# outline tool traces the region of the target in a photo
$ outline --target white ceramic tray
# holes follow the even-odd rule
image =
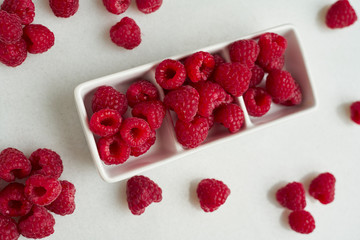
[[[237,40],[254,38],[266,32],[273,32],[284,36],[288,42],[288,46],[285,53],[285,64],[284,68],[291,73],[294,78],[300,85],[303,92],[303,102],[297,106],[288,107],[272,104],[270,111],[262,117],[258,118],[250,117],[247,113],[242,97],[238,98],[239,103],[243,110],[245,115],[245,126],[237,133],[231,134],[223,127],[216,127],[211,130],[205,142],[195,149],[185,149],[177,142],[174,131],[170,114],[168,113],[164,120],[162,127],[157,130],[157,139],[155,143],[147,153],[138,157],[130,157],[124,164],[118,165],[105,165],[100,158],[97,149],[96,143],[97,137],[89,130],[88,125],[89,116],[91,116],[91,99],[96,89],[103,85],[107,85],[112,86],[123,93],[125,93],[127,89],[137,78],[142,77],[150,81],[159,88],[161,100],[163,97],[163,91],[157,84],[154,78],[154,70],[160,61],[147,64],[124,71],[83,83],[76,87],[74,93],[79,116],[90,151],[95,164],[102,178],[107,182],[116,182],[138,174],[144,171],[183,157],[196,151],[202,150],[207,148],[214,144],[220,144],[225,141],[233,140],[246,134],[281,122],[308,112],[316,107],[315,92],[303,54],[303,50],[300,44],[298,33],[292,25],[286,24],[232,40],[189,52],[181,55],[169,57],[171,59],[181,59],[198,51],[206,51],[212,53],[219,53],[230,63],[227,49],[228,45]]]

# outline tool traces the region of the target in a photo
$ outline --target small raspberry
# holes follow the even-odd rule
[[[5,148],[0,154],[0,179],[2,179],[8,182],[14,181],[16,177],[17,178],[23,178],[28,177],[31,171],[31,164],[30,162],[22,152],[14,148]]]
[[[92,98],[92,110],[94,113],[102,109],[108,108],[111,109],[116,110],[122,115],[124,115],[127,110],[128,106],[127,100],[125,95],[110,86],[102,86],[98,88],[97,89]]]
[[[250,116],[259,117],[264,115],[269,111],[271,106],[272,100],[271,96],[262,88],[258,87],[253,87],[255,88],[249,88],[245,93],[243,97],[246,106],[247,112],[248,112]]]
[[[130,50],[140,45],[141,41],[141,31],[139,27],[133,19],[128,17],[124,17],[110,29],[110,35],[112,42],[116,44],[116,45],[124,48]]]
[[[206,212],[212,212],[216,210],[222,205],[223,205],[230,194],[230,190],[227,185],[222,182],[222,181],[214,179],[202,179],[198,185],[197,190],[197,195],[199,199],[201,208]]]
[[[20,235],[17,229],[17,225],[14,219],[3,216],[0,213],[0,239],[3,240],[17,240],[20,236]]]
[[[260,46],[260,50],[257,61],[259,65],[263,68],[267,68],[275,60],[279,60],[279,59],[284,53],[286,49],[287,45],[287,40],[283,37],[282,36],[275,33],[265,33],[261,35],[259,39],[258,44]]]
[[[260,49],[260,48],[256,41],[255,41],[251,39],[247,39],[245,40],[240,40],[233,43],[229,46],[229,50],[230,58],[232,62],[237,62],[241,63],[245,65],[250,69],[253,68],[255,62],[258,56]]]
[[[356,21],[357,21],[357,17],[356,13],[354,9],[351,5],[348,0],[339,0],[332,4],[328,11],[326,15],[326,25],[330,28],[332,29],[341,28],[347,27],[351,25]]]
[[[187,75],[192,82],[196,82],[203,81],[207,80],[210,75],[212,72],[215,66],[215,62],[214,58],[211,54],[207,52],[200,51],[195,53],[188,57],[185,61],[185,67]]]
[[[156,139],[156,131],[154,130],[152,130],[149,138],[144,144],[137,147],[131,147],[131,150],[130,155],[133,156],[137,157],[146,153],[151,147],[155,143]]]
[[[34,54],[43,53],[47,51],[54,45],[55,39],[53,32],[52,32],[46,27],[40,24],[31,24],[26,26],[25,26],[23,30],[24,32],[24,38],[27,43],[27,48],[28,52]]]
[[[130,148],[121,137],[121,136],[117,134],[112,136],[107,137],[103,137],[98,140],[97,145],[100,157],[103,162],[107,165],[115,165],[124,163],[129,157],[130,155]]]
[[[14,217],[25,216],[31,209],[33,204],[28,201],[24,193],[24,189],[25,187],[23,184],[14,182],[9,184],[3,189],[1,190],[0,195],[0,213],[5,216],[10,217]]]
[[[125,12],[129,7],[130,5],[130,0],[103,0],[103,3],[106,9],[111,13],[118,15]]]
[[[287,101],[279,103],[285,106],[292,106],[301,104],[302,100],[302,93],[300,85],[296,82],[295,83],[295,89],[293,95]]]
[[[264,71],[259,65],[255,64],[253,68],[251,70],[252,74],[250,82],[249,87],[254,87],[260,84],[262,80],[264,77],[265,72]]]
[[[229,130],[230,133],[234,133],[239,131],[243,125],[244,121],[244,114],[241,108],[241,107],[236,104],[232,103],[228,103],[230,104],[224,104],[217,108],[214,112],[214,118],[215,122],[220,123]]]
[[[108,136],[114,135],[119,129],[122,122],[122,118],[119,112],[115,110],[109,109],[103,109],[99,111],[94,113],[91,118],[89,123],[89,127],[92,132],[97,135],[105,137]]]
[[[124,120],[120,128],[120,134],[123,140],[131,147],[136,147],[142,145],[149,139],[151,131],[151,129],[148,123],[144,120],[140,118],[135,117],[131,117]]]
[[[350,107],[350,116],[352,121],[358,124],[360,124],[360,101],[355,101],[357,102],[353,102]]]
[[[8,44],[2,43],[0,40],[0,62],[10,67],[15,67],[21,65],[25,60],[27,56],[27,45],[24,39],[20,39],[19,41],[13,44]]]
[[[164,103],[166,107],[172,110],[176,113],[178,118],[183,121],[188,122],[192,121],[196,114],[198,110],[199,101],[200,97],[199,94],[195,88],[185,85],[187,86],[182,86],[177,89],[171,91],[166,94],[164,98]]]
[[[40,174],[58,179],[61,175],[63,171],[63,165],[62,160],[58,154],[50,149],[42,148],[43,149],[38,149],[31,154],[29,158],[30,162],[31,162],[32,168],[31,175],[38,174]]]
[[[211,82],[204,82],[199,86],[198,90],[200,98],[199,101],[198,114],[204,117],[208,117],[212,114],[213,110],[221,104],[224,103],[227,97],[227,93],[225,91],[219,84]]]
[[[72,16],[78,11],[79,5],[79,0],[49,0],[49,4],[55,16],[58,17],[67,18]]]
[[[148,122],[150,127],[155,130],[161,127],[164,118],[166,113],[164,105],[161,101],[157,100],[152,100],[154,101],[149,101],[141,102],[135,105],[131,112],[133,117],[136,117],[141,118],[147,121]]]
[[[306,234],[312,233],[315,228],[315,221],[313,217],[310,213],[310,212],[303,210],[298,210],[300,211],[295,211],[291,212],[288,218],[290,227],[295,231],[299,233]]]
[[[144,13],[147,14],[151,13],[156,11],[161,7],[163,0],[136,0],[136,3],[139,10]]]
[[[219,66],[216,70],[215,75],[215,81],[221,85],[226,91],[234,96],[238,97],[242,95],[248,88],[250,83],[251,75],[251,71],[244,65],[240,63],[224,63]]]
[[[168,90],[177,88],[181,86],[184,82],[186,78],[186,73],[185,66],[179,61],[174,60],[170,59],[166,59],[159,63],[160,64],[156,67],[155,74],[155,78],[157,83],[163,88]]]
[[[16,14],[21,20],[21,24],[26,25],[32,23],[34,19],[35,13],[35,8],[34,3],[30,0],[4,0],[3,4],[1,5],[1,9],[9,13]]]
[[[5,44],[13,44],[19,41],[20,40],[23,33],[21,22],[20,18],[15,14],[11,14],[5,11],[1,10],[0,11],[0,42],[2,42]]]
[[[275,103],[279,103],[284,102],[288,100],[293,96],[296,86],[295,82],[290,73],[284,70],[273,70],[275,71],[270,72],[266,79],[266,91],[272,96],[273,100]]]
[[[178,142],[184,147],[187,148],[194,148],[200,145],[206,138],[208,134],[209,126],[208,119],[200,116],[196,116],[191,122],[185,122],[179,119],[176,123],[175,126],[175,131]]]
[[[56,179],[51,177],[38,174],[37,174],[30,176],[26,181],[25,185],[25,189],[24,191],[26,196],[31,203],[41,206],[48,205],[54,201],[59,195],[61,191],[61,186],[60,182]]]
[[[126,92],[126,96],[128,103],[130,107],[134,107],[137,103],[150,100],[159,100],[159,93],[156,87],[152,83],[148,81],[143,79],[140,79],[130,85]]]
[[[281,188],[276,192],[276,198],[280,205],[284,207],[294,211],[303,209],[306,207],[305,190],[302,183],[296,182],[292,182]]]
[[[56,214],[63,215],[61,216],[69,215],[73,213],[75,209],[75,195],[76,191],[75,186],[71,183],[65,180],[61,180],[60,183],[62,187],[61,193],[60,194],[54,202],[53,202],[49,205],[45,206],[48,210]]]
[[[309,194],[319,201],[323,204],[328,204],[334,201],[335,193],[335,185],[336,179],[331,173],[327,172],[319,175],[314,179],[312,181],[309,188]]]
[[[18,227],[20,234],[28,238],[44,238],[54,233],[54,229],[55,221],[54,217],[43,207],[34,205],[32,209],[29,214],[23,217],[21,217],[18,223]]]
[[[153,202],[160,202],[162,199],[162,190],[157,184],[147,177],[143,176],[134,176],[127,181],[127,187],[126,192],[127,196],[128,206],[133,215],[140,215],[144,212],[146,207],[150,205]]]

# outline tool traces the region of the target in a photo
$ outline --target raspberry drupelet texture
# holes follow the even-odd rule
[[[301,104],[302,102],[303,97],[302,96],[302,91],[300,86],[296,81],[295,84],[295,89],[293,95],[289,98],[290,99],[284,102],[281,102],[282,105],[287,106],[293,106]]]
[[[161,7],[163,0],[136,0],[136,3],[139,10],[140,11],[146,14],[148,14],[156,11]]]
[[[222,182],[222,181],[214,179],[202,179],[198,185],[197,190],[197,195],[199,199],[201,208],[206,212],[212,212],[216,210],[222,205],[224,204],[231,192],[227,185]]]
[[[225,91],[219,84],[211,82],[203,82],[197,87],[199,94],[200,97],[199,101],[198,114],[204,117],[208,117],[212,114],[213,110],[221,104],[225,102],[227,95]]]
[[[17,240],[20,236],[19,231],[18,233],[17,225],[14,219],[8,217],[2,216],[0,213],[0,239],[5,240]]]
[[[147,121],[151,129],[157,129],[161,127],[164,118],[166,113],[164,104],[161,101],[157,100],[153,100],[151,101],[147,101],[141,102],[135,105],[132,110],[132,116],[135,117],[141,118]]]
[[[103,109],[94,113],[91,118],[89,123],[89,127],[92,132],[97,135],[104,137],[114,135],[119,129],[122,122],[122,117],[120,113],[118,111],[110,109]]]
[[[186,76],[186,71],[185,66],[179,61],[170,59],[166,59],[159,63],[160,64],[156,67],[155,74],[155,78],[157,83],[163,88],[169,90],[174,89],[179,87],[185,82]]]
[[[151,129],[148,123],[143,119],[135,117],[129,117],[131,118],[126,118],[120,128],[120,134],[123,140],[131,147],[136,147],[142,145],[149,139],[151,131]]]
[[[75,196],[76,190],[75,186],[71,182],[64,180],[63,180],[59,182],[61,183],[62,189],[60,194],[56,199],[56,200],[49,205],[45,206],[48,210],[56,214],[61,215],[63,216],[72,214],[75,210]]]
[[[260,48],[256,41],[251,39],[247,39],[243,40],[240,40],[233,43],[229,46],[229,50],[230,58],[232,62],[237,62],[241,63],[245,65],[250,69],[253,68],[254,65],[259,53],[260,49]]]
[[[332,4],[328,10],[326,16],[326,24],[329,28],[334,29],[347,27],[351,25],[356,21],[357,21],[357,15],[354,9],[351,5],[348,0],[339,0]]]
[[[103,137],[98,140],[97,145],[100,157],[103,162],[107,165],[114,165],[121,164],[127,161],[130,155],[130,150],[131,150],[127,143],[123,140],[119,134],[118,134],[111,136],[107,137]]]
[[[24,39],[21,39],[17,42],[12,44],[8,44],[2,43],[0,40],[0,62],[10,67],[16,67],[22,64],[25,60],[27,56],[27,45]]]
[[[92,98],[92,110],[94,113],[102,109],[108,108],[111,109],[116,110],[122,115],[124,115],[127,110],[128,106],[127,100],[125,95],[110,86],[100,86],[95,92]]]
[[[8,182],[14,181],[16,177],[17,178],[23,178],[28,177],[31,171],[31,164],[30,162],[22,152],[14,148],[5,148],[0,154],[0,179],[2,179]]]
[[[298,210],[300,211],[295,211],[291,212],[288,218],[289,224],[292,230],[302,234],[308,234],[312,232],[315,228],[315,221],[313,217],[310,213],[310,212],[303,210]]]
[[[130,0],[103,0],[103,3],[106,9],[111,13],[118,15],[125,12],[129,7],[130,5]]]
[[[319,175],[314,179],[312,181],[309,188],[309,194],[313,197],[318,200],[323,204],[328,204],[334,201],[335,195],[335,184],[336,180],[332,173],[327,172]]]
[[[140,215],[144,213],[146,207],[148,207],[151,203],[156,202],[160,202],[162,199],[162,191],[160,187],[153,181],[149,178],[144,176],[134,176],[127,181],[127,187],[126,192],[127,196],[128,206],[133,215]]]
[[[140,45],[141,41],[141,31],[139,27],[133,19],[128,17],[124,17],[110,29],[110,37],[113,43],[114,43],[118,46],[130,50]]]
[[[284,70],[275,70],[271,72],[267,75],[266,82],[266,90],[272,97],[274,102],[276,103],[280,103],[284,102],[288,100],[293,96],[296,86],[295,80],[292,77],[290,73]]]
[[[294,211],[297,210],[302,210],[306,207],[305,190],[302,183],[296,182],[292,182],[279,189],[276,193],[276,198],[280,205],[284,207]]]
[[[258,61],[259,65],[262,65],[263,70],[268,73],[274,70],[280,70],[284,67],[285,61],[285,57],[283,54],[281,57],[275,58],[270,62],[266,65],[262,64]]]
[[[350,116],[351,120],[357,124],[360,124],[360,101],[355,101],[357,102],[353,102],[350,106]]]
[[[145,101],[154,100],[159,100],[159,93],[156,87],[150,82],[146,80],[142,79],[137,79],[134,83],[130,85],[126,92],[126,96],[128,103],[130,107],[134,107],[137,103]]]
[[[133,156],[137,157],[146,153],[151,147],[155,143],[156,139],[156,131],[152,129],[151,133],[150,134],[149,139],[143,144],[137,147],[131,147],[131,150],[130,155]]]
[[[43,53],[47,51],[54,45],[55,41],[55,37],[53,33],[46,27],[40,24],[30,24],[26,26],[25,26],[23,30],[24,34],[23,37],[27,44],[27,48],[28,52],[34,54]]]
[[[29,159],[31,163],[32,167],[31,175],[38,174],[40,174],[58,179],[61,175],[63,171],[63,165],[61,157],[54,151],[45,148],[41,148],[36,150],[30,155]]]
[[[49,0],[49,4],[55,16],[58,17],[67,18],[72,16],[78,11],[79,5],[79,0]]]
[[[240,131],[240,130],[244,123],[244,114],[240,106],[236,104],[232,103],[228,103],[230,104],[224,104],[218,107],[214,112],[214,121],[218,123],[221,123],[224,127],[228,129],[230,133],[234,133]]]
[[[214,58],[211,54],[207,52],[199,51],[189,56],[185,61],[185,67],[187,75],[192,82],[206,81],[212,72],[215,66],[215,62]]]
[[[35,15],[35,6],[32,0],[4,0],[3,4],[1,5],[1,9],[9,13],[16,14],[21,20],[21,24],[26,25],[32,23],[34,19]]]
[[[0,11],[0,42],[2,42],[6,44],[13,44],[19,41],[20,40],[23,33],[21,22],[20,18],[15,14],[11,14],[5,11],[1,10]]]
[[[25,186],[23,184],[14,182],[9,184],[3,189],[1,190],[0,195],[0,213],[5,216],[10,217],[17,217],[24,216],[29,213],[31,209],[33,204],[28,201],[25,195],[24,190]]]
[[[187,148],[194,148],[200,145],[206,138],[208,134],[209,126],[209,124],[208,119],[200,116],[195,116],[195,118],[190,122],[185,122],[181,120],[180,119],[176,121],[175,127],[175,131],[178,142],[184,147]]]
[[[254,87],[260,84],[262,80],[264,77],[265,73],[264,71],[259,65],[255,64],[253,68],[251,69],[252,75],[250,81],[249,87]]]
[[[250,116],[259,117],[263,116],[264,115],[269,111],[271,106],[272,100],[271,96],[262,88],[258,87],[254,87],[248,89],[243,96],[244,102],[246,106],[247,111]]]

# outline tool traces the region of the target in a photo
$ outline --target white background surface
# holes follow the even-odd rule
[[[359,141],[360,127],[350,121],[348,108],[351,101],[360,100],[360,85],[358,73],[360,50],[360,21],[347,29],[335,30],[327,29],[323,22],[325,11],[333,1],[326,0],[282,1],[235,1],[231,0],[183,1],[165,0],[159,11],[147,16],[138,11],[134,2],[125,13],[119,16],[108,13],[100,0],[80,1],[79,12],[69,19],[56,18],[51,11],[46,0],[37,0],[35,23],[43,24],[53,31],[56,39],[55,46],[46,53],[39,55],[29,55],[25,63],[14,69],[0,64],[0,149],[14,146],[28,155],[38,148],[51,148],[61,155],[65,168],[61,178],[73,182],[77,188],[76,199],[77,208],[74,214],[66,217],[56,216],[55,232],[49,239],[285,239],[358,239],[360,235],[360,192],[358,185],[360,178],[360,152]],[[292,23],[297,28],[317,94],[318,106],[317,110],[286,122],[214,147],[144,173],[160,185],[163,191],[163,201],[148,207],[142,216],[133,216],[127,208],[125,189],[126,181],[110,184],[101,180],[91,159],[79,121],[74,102],[73,90],[80,83],[140,65],[246,35],[285,23]],[[316,231],[306,236],[294,232],[286,225],[287,212],[275,202],[274,195],[277,187],[290,181],[302,181],[307,187],[312,177],[323,171],[331,171],[337,179],[335,201],[328,205],[322,205],[307,196],[307,210],[313,214],[316,222]],[[222,180],[231,188],[231,193],[225,205],[215,212],[207,214],[201,210],[196,199],[195,190],[198,180],[210,177]],[[124,16],[132,17],[141,28],[143,41],[139,47],[131,51],[124,50],[115,46],[109,39],[108,30]],[[351,1],[356,11],[360,14],[360,2]]]

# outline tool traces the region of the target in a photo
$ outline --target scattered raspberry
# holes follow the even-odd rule
[[[24,193],[24,189],[25,187],[23,184],[14,182],[9,184],[3,189],[1,190],[0,195],[0,213],[5,216],[8,217],[14,217],[25,216],[31,209],[33,204],[28,201]]]
[[[197,190],[197,195],[199,199],[201,208],[206,212],[212,212],[216,210],[222,205],[224,204],[231,191],[230,190],[226,184],[225,184],[221,181],[214,179],[202,179],[198,185]]]
[[[270,72],[266,80],[266,89],[268,93],[272,96],[273,100],[275,103],[279,103],[284,102],[288,100],[293,96],[296,86],[295,82],[290,73],[284,70],[285,71],[279,70],[275,70],[271,72]]]
[[[102,109],[108,108],[119,111],[120,115],[124,115],[127,110],[128,106],[126,96],[112,87],[110,86],[100,86],[96,91],[93,96],[92,101],[92,110],[94,113]]]
[[[251,69],[252,75],[250,81],[249,87],[254,87],[260,84],[263,78],[265,73],[264,71],[259,65],[255,64],[253,68]]]
[[[133,156],[137,157],[146,153],[151,147],[155,143],[156,139],[156,131],[152,129],[151,133],[150,134],[149,138],[144,144],[137,147],[131,147],[131,150],[130,155]]]
[[[243,125],[244,121],[244,114],[241,108],[241,107],[236,104],[232,103],[228,103],[230,104],[224,104],[217,108],[214,112],[214,118],[215,122],[221,123],[224,127],[228,128],[228,129],[230,133],[234,133],[239,131]]]
[[[310,212],[304,210],[300,210],[298,211],[294,211],[290,213],[289,218],[289,224],[292,229],[298,233],[307,234],[312,233],[315,228],[315,221],[313,217],[310,213]]]
[[[157,88],[150,82],[146,80],[140,79],[130,85],[126,92],[126,96],[128,103],[130,107],[134,107],[137,103],[150,100],[159,100],[159,94]]]
[[[286,49],[287,45],[287,40],[282,36],[275,33],[265,33],[261,35],[259,39],[258,44],[260,46],[260,50],[257,61],[260,66],[265,69],[269,67],[272,63],[274,61],[279,60],[279,59],[284,53]]]
[[[1,5],[1,9],[7,12],[12,14],[16,14],[21,20],[22,25],[27,25],[33,22],[35,14],[35,8],[34,3],[30,0],[4,0],[3,4]]]
[[[43,149],[38,149],[31,154],[29,158],[30,162],[31,162],[32,168],[31,175],[38,174],[40,174],[58,179],[61,175],[63,171],[63,165],[62,160],[58,154],[50,149],[42,148]]]
[[[58,17],[67,18],[72,16],[78,11],[79,5],[79,0],[49,0],[49,3],[50,7],[57,18]]]
[[[203,81],[207,80],[210,75],[212,72],[215,66],[215,62],[214,58],[211,54],[207,52],[199,51],[189,56],[185,61],[185,67],[187,75],[192,82],[196,82]]]
[[[186,73],[185,66],[179,61],[174,60],[170,59],[165,59],[156,67],[155,76],[156,82],[163,88],[168,90],[177,88],[181,86],[184,82],[186,78]]]
[[[13,219],[3,216],[0,213],[0,239],[3,240],[16,240],[18,239],[20,235],[17,229],[17,225],[14,219]]]
[[[213,110],[221,104],[225,102],[227,95],[225,91],[219,84],[211,82],[204,82],[199,86],[198,90],[200,98],[199,101],[198,114],[204,117],[208,117],[212,114]]]
[[[10,67],[15,67],[21,65],[25,60],[27,56],[27,46],[25,40],[21,39],[19,41],[13,44],[8,44],[2,43],[0,40],[0,62]]]
[[[31,24],[26,26],[25,26],[23,30],[24,32],[24,38],[27,43],[27,48],[28,52],[34,54],[43,53],[47,51],[54,45],[55,39],[53,32],[52,32],[46,27],[40,24]]]
[[[357,102],[353,102],[350,107],[350,116],[353,122],[358,123],[356,124],[360,124],[360,101],[355,101]]]
[[[309,194],[319,201],[323,204],[328,204],[332,202],[333,202],[335,194],[335,185],[336,179],[331,173],[327,172],[319,175],[314,179],[312,181],[309,188]]]
[[[280,103],[283,105],[288,106],[292,106],[301,104],[302,100],[302,93],[300,85],[296,82],[295,83],[295,89],[293,95],[287,101]]]
[[[176,123],[175,126],[175,131],[178,142],[184,147],[187,148],[194,148],[200,145],[206,138],[208,134],[209,126],[208,119],[200,116],[196,116],[191,122],[185,122],[179,119]]]
[[[164,118],[166,113],[164,105],[161,101],[157,100],[152,100],[154,101],[147,101],[136,104],[132,110],[132,116],[135,117],[141,118],[147,121],[151,129],[157,129],[161,127]]]
[[[258,87],[253,87],[255,88],[249,88],[245,93],[243,97],[246,107],[247,111],[250,116],[259,117],[260,117],[266,114],[270,109],[271,103],[272,103],[272,99],[270,95],[262,88]]]
[[[14,148],[5,148],[0,154],[0,178],[8,182],[14,181],[16,177],[17,178],[26,178],[24,177],[30,176],[29,175],[31,171],[31,164],[30,162],[22,152]]]
[[[107,165],[121,164],[123,163],[129,158],[130,154],[130,148],[121,137],[121,136],[117,134],[112,136],[100,138],[97,143],[97,145],[100,157],[103,162]]]
[[[110,35],[112,42],[116,44],[116,45],[124,48],[130,50],[140,45],[141,41],[141,31],[139,27],[134,20],[128,17],[124,17],[110,29]]]
[[[230,58],[232,62],[237,62],[241,63],[245,65],[250,69],[254,67],[254,64],[258,56],[260,49],[260,48],[256,41],[255,41],[251,39],[247,39],[245,40],[240,40],[233,43],[229,46],[229,50]]]
[[[340,0],[331,5],[326,15],[326,25],[330,28],[332,29],[341,28],[347,27],[351,25],[356,21],[357,21],[357,16],[355,11],[351,5],[348,0]]]
[[[0,11],[0,42],[2,42],[5,44],[13,44],[19,41],[20,40],[23,33],[21,22],[20,18],[15,14],[10,14],[5,11],[1,10]]]
[[[144,212],[146,207],[150,205],[153,202],[160,202],[162,199],[162,190],[157,184],[147,177],[143,176],[134,176],[127,181],[127,190],[126,190],[128,205],[131,212],[135,215],[140,215]]]
[[[107,10],[111,13],[118,15],[125,12],[129,7],[130,5],[130,0],[103,0],[103,3]]]
[[[305,208],[306,207],[305,190],[302,184],[303,183],[296,182],[292,182],[281,188],[276,192],[276,198],[280,205],[291,210],[301,210]]]
[[[61,181],[60,182],[62,188],[61,192],[57,199],[49,205],[46,206],[47,209],[56,214],[63,215],[61,216],[69,215],[73,213],[75,209],[75,195],[76,191],[75,186],[71,183],[65,180]]]
[[[109,109],[103,109],[99,111],[94,113],[91,118],[89,123],[89,127],[90,129],[93,133],[104,137],[114,135],[119,129],[122,122],[122,118],[119,112],[115,110]]]
[[[136,0],[136,3],[139,10],[144,13],[147,14],[157,11],[161,6],[162,4],[162,0]]]
[[[131,147],[136,147],[142,145],[149,139],[151,131],[151,129],[148,123],[144,120],[140,118],[135,117],[131,117],[124,120],[123,123],[120,128],[120,134],[123,140]]]
[[[18,227],[20,234],[28,238],[43,238],[49,236],[54,233],[54,229],[55,221],[54,217],[43,207],[34,205],[31,211],[27,216],[21,217],[18,223]]]

